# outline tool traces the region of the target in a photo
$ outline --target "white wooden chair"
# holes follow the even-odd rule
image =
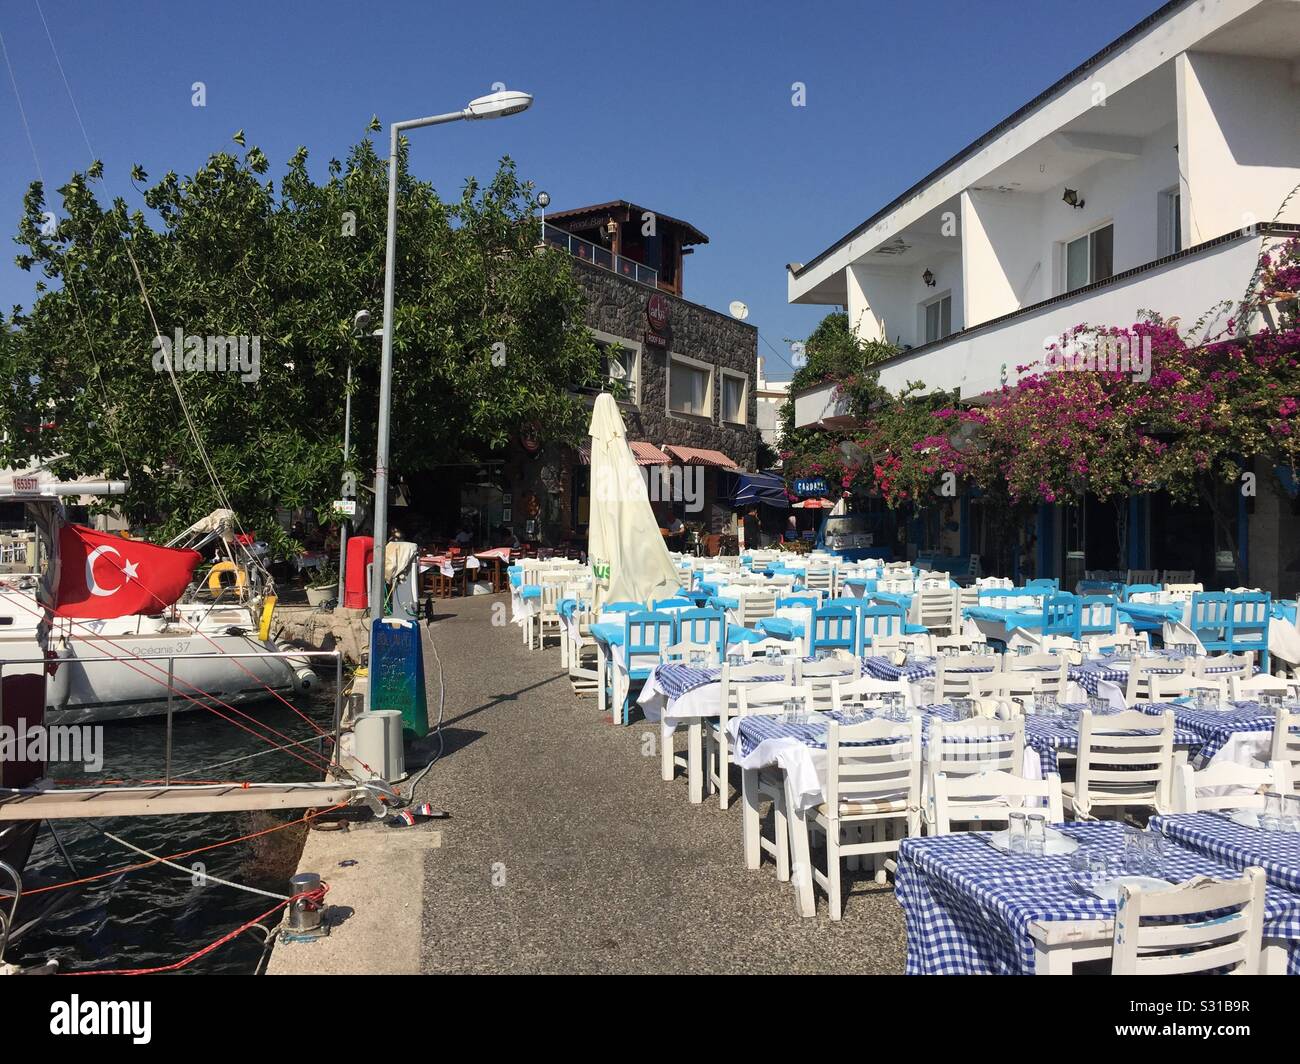
[[[1012,715],[1018,714],[1020,705],[1031,698],[1036,702],[1046,695],[1057,695],[1064,690],[1063,686],[1054,682],[1055,678],[1052,674],[1013,671],[988,674],[973,674],[970,683],[970,697],[977,699],[994,699]]]
[[[1227,680],[1219,680],[1211,676],[1200,676],[1190,672],[1174,674],[1162,674],[1151,672],[1148,676],[1151,702],[1168,702],[1175,698],[1193,696],[1197,690],[1215,690],[1221,699],[1227,699]]]
[[[730,798],[729,770],[731,762],[730,739],[727,728],[728,720],[742,714],[741,703],[742,692],[746,690],[762,691],[769,687],[781,687],[787,690],[798,690],[803,697],[803,689],[792,685],[793,664],[789,663],[779,666],[757,663],[734,667],[724,663],[722,669],[720,697],[720,710],[718,718],[707,722],[703,734],[705,773],[705,785],[708,793],[718,792],[720,809],[728,809]],[[764,711],[780,712],[784,701]],[[768,703],[761,702],[755,697],[753,705],[768,707]],[[769,679],[774,675],[782,676],[781,681],[773,682]],[[756,682],[762,678],[768,678],[766,682]],[[665,757],[675,757],[670,751]]]
[[[834,568],[830,566],[816,566],[810,565],[806,571],[803,582],[805,587],[808,591],[816,591],[821,592],[823,597],[829,597],[834,591],[835,575]]]
[[[1200,676],[1226,681],[1230,678],[1248,679],[1256,675],[1255,668],[1255,654],[1252,650],[1236,654],[1219,654],[1196,658],[1193,670]]]
[[[1266,792],[1285,793],[1291,788],[1289,766],[1280,760],[1265,768],[1248,767],[1229,762],[1210,765],[1198,772],[1186,763],[1178,765],[1175,792],[1176,811],[1182,813],[1264,808]]]
[[[1274,727],[1271,760],[1274,764],[1284,763],[1289,767],[1290,779],[1294,782],[1300,783],[1300,713],[1284,707],[1278,710]]]
[[[950,703],[954,697],[971,697],[973,677],[995,675],[1001,670],[1002,655],[961,654],[949,657],[942,656],[937,659],[935,667],[935,689],[938,703]],[[971,671],[991,668],[993,672]]]
[[[948,649],[954,649],[962,653],[971,653],[976,645],[983,646],[987,644],[984,636],[971,636],[955,633],[950,635],[930,635],[931,654],[939,654]]]
[[[1049,823],[1061,823],[1064,819],[1060,776],[1054,773],[1041,780],[1030,780],[1017,773],[1002,771],[991,771],[956,777],[941,773],[934,777],[933,805],[934,809],[932,832],[939,835],[952,833],[954,823],[979,824],[974,830],[986,830],[989,822],[1006,823],[1011,811],[1029,808],[1045,815]],[[1035,799],[1033,806],[1026,806],[1026,799]]]
[[[1271,695],[1287,697],[1300,686],[1295,681],[1263,673],[1244,678],[1234,674],[1229,677],[1229,691],[1233,701],[1255,701],[1262,695]]]
[[[1189,975],[1223,969],[1234,975],[1260,974],[1265,898],[1265,873],[1258,867],[1247,868],[1240,879],[1223,881],[1199,877],[1166,890],[1146,891],[1126,884],[1120,888],[1114,927],[1112,970],[1114,975]]]
[[[847,702],[879,702],[881,695],[890,694],[902,695],[906,705],[910,706],[914,704],[911,685],[904,680],[883,680],[869,675],[857,677],[842,677],[833,680],[832,686],[833,710],[840,711]]]
[[[1043,681],[1038,690],[1043,693],[1063,695],[1068,678],[1068,660],[1064,655],[1048,653],[1032,653],[1028,654],[1009,654],[1004,656],[1003,667],[1003,675],[1029,674]]]
[[[913,634],[900,634],[890,636],[875,636],[872,640],[871,651],[874,656],[888,656],[902,649],[904,644],[910,645],[915,655],[933,656],[933,636],[919,633]]]
[[[1003,721],[979,717],[950,723],[936,716],[931,718],[925,764],[925,820],[932,828],[936,821],[935,799],[937,776],[945,773],[951,780],[987,773],[1007,773],[1014,776],[1022,775],[1024,756],[1024,717]]]
[[[597,692],[599,685],[598,663],[599,651],[595,638],[590,633],[591,624],[596,623],[596,616],[591,609],[575,611],[572,620],[572,629],[563,636],[568,639],[567,660],[568,675],[576,696]]]
[[[747,659],[755,659],[764,657],[771,648],[776,648],[784,654],[789,654],[793,645],[792,641],[777,639],[773,637],[766,637],[758,641],[730,644],[727,649],[729,654],[738,652]]]
[[[960,611],[958,603],[958,591],[948,588],[945,583],[942,588],[929,589],[923,588],[916,592],[912,600],[909,615],[909,622],[922,625],[938,634],[950,634],[960,629]]]
[[[696,642],[686,639],[661,649],[660,656],[661,663],[690,663],[692,654],[704,654],[705,665],[716,667],[720,662],[720,657],[716,643],[708,643]]]
[[[1171,709],[1158,716],[1135,710],[1097,716],[1087,710],[1080,714],[1079,737],[1075,780],[1062,785],[1065,803],[1078,819],[1094,819],[1093,810],[1097,808],[1116,809],[1147,808],[1163,814],[1171,811],[1173,806],[1172,791],[1174,714]]]
[[[544,574],[541,586],[541,591],[536,618],[537,649],[544,649],[548,636],[553,637],[558,641],[563,641],[563,625],[558,610],[558,604],[561,598],[565,597],[565,586],[562,581],[547,579],[551,574]],[[530,649],[533,649],[530,633]]]
[[[784,882],[790,880],[790,827],[783,773],[778,770],[760,771],[756,774],[756,801],[765,797],[773,802],[774,835],[771,839],[758,833],[759,852],[769,852],[777,865],[777,879]],[[743,685],[739,688],[736,715],[781,715],[788,700],[806,698],[806,691],[802,686],[780,683]],[[727,761],[718,761],[719,765],[729,765],[729,754],[724,747],[719,751],[727,756]],[[728,785],[725,781],[720,788],[721,795],[727,795]],[[727,780],[724,767],[722,779]]]
[[[776,592],[746,589],[738,594],[738,604],[737,615],[742,627],[753,630],[756,623],[760,620],[776,616]]]
[[[827,892],[831,920],[842,918],[841,859],[867,855],[875,857],[897,852],[901,838],[921,834],[921,771],[922,745],[920,717],[913,717],[907,724],[875,719],[859,725],[842,726],[832,718],[827,730],[826,800],[809,816],[809,830],[822,833],[826,840],[827,867],[824,873],[813,864],[812,881]],[[877,881],[883,881],[884,869],[877,867]],[[894,863],[891,859],[883,864],[892,871]],[[899,835],[890,839],[891,828]]]
[[[1125,701],[1131,706],[1138,702],[1149,702],[1154,700],[1152,696],[1152,677],[1161,674],[1152,670],[1167,669],[1171,666],[1169,658],[1158,656],[1137,656],[1129,664],[1127,681],[1125,687]],[[1189,681],[1195,680],[1195,673],[1188,671],[1174,674],[1164,673],[1166,677],[1182,677]]]

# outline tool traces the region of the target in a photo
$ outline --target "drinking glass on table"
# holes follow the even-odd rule
[[[727,656],[728,665],[734,668],[743,666],[746,660],[742,652],[729,652]]]
[[[917,687],[917,692],[919,696],[919,704],[927,706],[936,704],[937,694],[937,688],[936,681],[932,678],[927,678],[918,682]]]
[[[1287,795],[1282,797],[1281,805],[1280,830],[1290,832],[1300,832],[1300,795]]]
[[[1281,827],[1283,807],[1282,795],[1277,793],[1266,793],[1264,797],[1264,806],[1259,815],[1259,825],[1262,830],[1269,831],[1278,831]]]
[[[1143,874],[1146,866],[1147,833],[1125,824],[1123,836],[1123,864],[1125,873],[1137,875]]]
[[[1032,857],[1045,857],[1046,837],[1046,819],[1044,815],[1039,813],[1029,813],[1026,817],[1026,853]]]
[[[1100,697],[1094,695],[1088,697],[1087,706],[1089,711],[1095,714],[1103,714],[1107,712],[1109,708],[1109,701]]]
[[[1014,854],[1025,853],[1027,848],[1027,815],[1021,811],[1011,811],[1008,817],[1008,850]]]

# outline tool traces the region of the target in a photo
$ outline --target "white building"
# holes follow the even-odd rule
[[[765,361],[761,356],[757,361],[757,379],[755,393],[757,402],[756,423],[763,441],[777,451],[780,447],[781,433],[779,411],[788,399],[790,381],[774,381],[766,379],[764,365]]]
[[[1247,292],[1261,249],[1300,232],[1300,193],[1281,206],[1300,182],[1300,0],[1172,0],[808,262],[787,267],[790,302],[843,307],[860,336],[896,343],[903,351],[880,364],[880,383],[897,392],[913,380],[972,398],[1018,380],[1017,366],[1041,360],[1045,344],[1078,324],[1128,326],[1148,309],[1191,326],[1224,300],[1240,301]],[[1083,565],[1084,520],[1058,514],[1039,531],[1039,575]],[[850,427],[831,384],[796,394],[796,426]],[[1249,541],[1262,567],[1276,574],[1287,567],[1272,533],[1259,533],[1252,519]],[[1146,556],[1135,535],[1128,540],[1128,561]],[[1221,331],[1226,313],[1206,319],[1205,332]]]

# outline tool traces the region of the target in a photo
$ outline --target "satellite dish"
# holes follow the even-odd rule
[[[743,321],[748,317],[749,310],[746,304],[738,300],[730,302],[729,311],[734,318]]]
[[[791,354],[790,364],[796,368],[804,368],[807,364],[806,349],[805,344],[801,341],[795,341],[790,344]]]

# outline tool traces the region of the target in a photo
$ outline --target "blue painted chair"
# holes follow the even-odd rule
[[[677,619],[674,614],[644,611],[627,613],[624,624],[625,677],[627,685],[619,684],[618,669],[610,669],[612,689],[610,705],[614,707],[613,714],[618,723],[629,724],[633,685],[644,682],[660,661],[661,651],[677,641]]]
[[[1195,592],[1192,596],[1188,614],[1188,626],[1207,651],[1229,651],[1231,647],[1231,595],[1224,592]]]
[[[1260,667],[1266,674],[1269,670],[1268,631],[1272,612],[1271,595],[1264,593],[1230,593],[1230,604],[1228,638],[1231,652],[1253,651],[1258,653]]]
[[[872,643],[874,637],[884,637],[897,636],[904,633],[905,621],[902,609],[888,605],[869,605],[858,610],[858,628],[855,654],[861,656]]]
[[[826,605],[814,609],[812,616],[812,629],[808,652],[815,655],[818,650],[828,650],[843,649],[854,651],[856,643],[857,611],[849,607],[840,605]]]
[[[1025,586],[1026,589],[1049,589],[1053,591],[1059,591],[1059,578],[1039,578],[1026,581]]]
[[[1081,618],[1080,599],[1071,593],[1057,593],[1044,597],[1041,630],[1042,635],[1062,635],[1074,639],[1080,638]]]
[[[1081,602],[1079,613],[1079,633],[1076,638],[1094,634],[1114,635],[1117,631],[1118,613],[1114,596],[1084,596]]]
[[[716,650],[720,660],[725,654],[726,619],[723,611],[715,609],[695,608],[680,611],[677,615],[677,641],[710,646]]]

